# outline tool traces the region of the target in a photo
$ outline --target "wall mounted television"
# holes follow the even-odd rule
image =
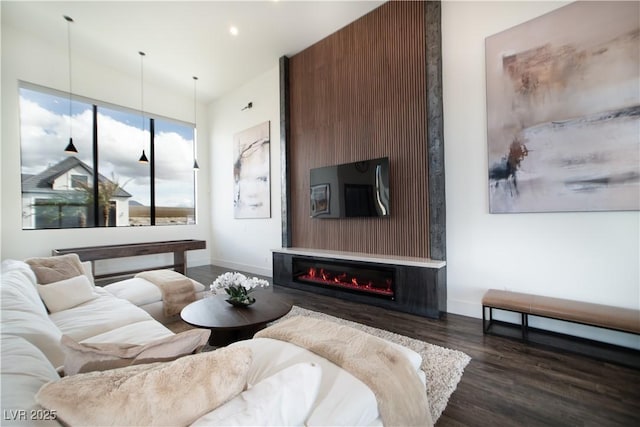
[[[315,168],[310,170],[310,217],[319,219],[332,218],[381,217],[390,217],[389,170],[389,161],[387,157],[379,158],[323,167]]]

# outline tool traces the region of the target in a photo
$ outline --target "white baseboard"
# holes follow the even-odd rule
[[[201,255],[203,256],[190,256],[189,254],[187,261],[187,267],[191,267],[207,265],[211,264],[211,261],[206,254]]]
[[[268,269],[255,266],[228,261],[212,259],[210,263],[214,265],[236,270],[247,272],[268,277],[272,277],[272,269]]]
[[[482,318],[482,306],[478,303],[460,300],[447,299],[447,312],[449,313],[467,316],[477,318]]]

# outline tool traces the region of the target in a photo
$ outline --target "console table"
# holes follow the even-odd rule
[[[206,249],[206,241],[200,240],[189,239],[187,240],[179,240],[125,244],[56,249],[52,249],[52,255],[60,255],[72,253],[77,253],[81,261],[91,261],[93,266],[94,261],[126,257],[165,253],[173,253],[173,264],[163,266],[153,267],[159,269],[173,269],[182,274],[186,274],[186,269],[185,252],[189,250]],[[144,269],[134,270],[114,272],[93,276],[98,280],[112,277],[130,275],[143,271]]]

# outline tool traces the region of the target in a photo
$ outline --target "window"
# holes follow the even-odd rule
[[[23,229],[46,228],[64,228],[93,226],[91,204],[88,191],[73,186],[78,184],[82,175],[88,183],[92,174],[92,104],[73,100],[71,107],[71,118],[69,114],[69,98],[62,95],[47,93],[23,87],[20,90],[22,206]],[[73,132],[73,141],[79,153],[75,156],[70,156],[62,152],[68,142],[70,128]]]
[[[155,138],[154,142],[155,170],[155,189],[156,225],[185,224],[195,224],[195,200],[193,196],[195,192],[193,167],[194,159],[194,128],[159,119],[154,122]]]
[[[195,224],[195,174],[193,170],[195,128],[191,125],[164,118],[145,116],[144,123],[140,112],[97,102],[73,99],[70,115],[69,95],[23,83],[20,88],[22,200],[23,229],[74,228],[78,227]],[[71,135],[79,153],[69,155],[63,152]],[[143,148],[149,160],[148,165],[137,162]]]
[[[99,106],[97,115],[98,141],[98,170],[101,176],[98,183],[99,214],[103,223],[114,220],[111,218],[110,201],[115,203],[116,225],[152,225],[149,214],[151,205],[150,165],[137,162],[144,147],[148,154],[149,148],[144,146],[150,140],[149,125],[145,124],[143,132],[143,124],[141,114],[115,108]],[[138,212],[143,211],[144,215],[131,215],[132,209]]]
[[[71,187],[75,189],[81,189],[87,187],[88,187],[88,179],[89,177],[85,175],[71,175]]]

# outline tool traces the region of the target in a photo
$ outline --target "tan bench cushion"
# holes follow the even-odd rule
[[[631,309],[610,306],[592,303],[575,301],[557,298],[540,296],[534,296],[530,314],[583,323],[606,328],[610,328],[640,334],[640,311]]]
[[[481,305],[526,313],[530,313],[531,305],[533,301],[533,295],[522,293],[492,289],[489,289],[483,297]]]
[[[515,292],[490,289],[485,294],[482,301],[483,306],[515,311],[533,315],[587,324],[600,327],[613,329],[640,334],[640,310],[630,309],[564,299]]]

